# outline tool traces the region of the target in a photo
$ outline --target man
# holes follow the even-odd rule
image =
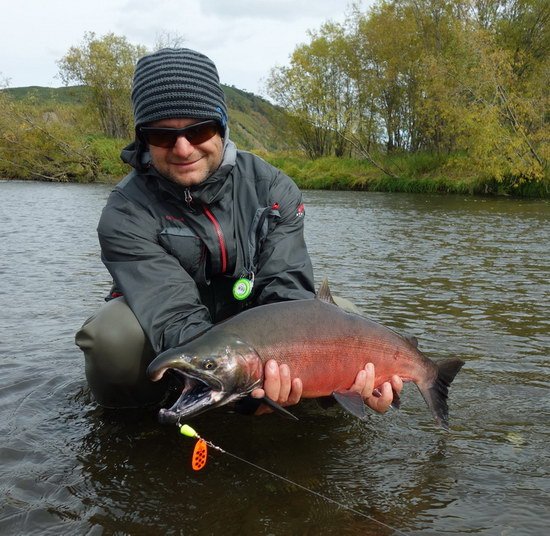
[[[315,298],[312,267],[303,236],[304,211],[300,192],[290,178],[254,155],[237,150],[229,138],[227,108],[215,65],[206,56],[188,49],[164,49],[139,59],[134,76],[132,98],[137,139],[122,152],[122,158],[135,169],[115,187],[101,216],[98,229],[103,261],[115,281],[106,305],[83,325],[75,341],[84,352],[88,383],[98,403],[106,407],[138,407],[163,403],[175,388],[168,378],[155,384],[147,379],[144,370],[157,353],[181,344],[220,321],[247,308],[278,301]],[[292,377],[288,366],[271,361],[266,364],[263,389],[254,390],[252,397],[258,399],[265,394],[283,406],[298,403],[302,392],[301,379]],[[358,373],[353,389],[362,393],[368,405],[379,411],[385,411],[403,384],[397,377],[383,386],[381,396],[373,396],[374,369],[371,364]],[[257,415],[270,410],[259,403],[249,405]]]

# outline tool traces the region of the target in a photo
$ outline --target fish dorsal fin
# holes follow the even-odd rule
[[[414,348],[418,348],[418,340],[415,336],[407,334],[403,334],[403,336]]]
[[[318,290],[316,296],[319,299],[328,303],[334,304],[336,305],[330,290],[327,277],[325,277]]]

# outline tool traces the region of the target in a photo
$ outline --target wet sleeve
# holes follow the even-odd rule
[[[116,286],[122,293],[146,334],[156,353],[178,345],[212,325],[208,309],[201,303],[197,287],[193,279],[181,266],[175,257],[169,254],[158,242],[156,219],[141,207],[137,206],[116,191],[111,196],[103,212],[98,227],[98,233],[103,262],[113,278]]]
[[[257,304],[262,304],[288,300],[303,299],[309,299],[315,296],[312,264],[309,255],[304,238],[304,221],[305,213],[301,193],[292,180],[282,173],[278,172],[270,194],[272,204],[277,204],[280,216],[262,244],[256,275],[256,285],[259,293],[256,298]]]

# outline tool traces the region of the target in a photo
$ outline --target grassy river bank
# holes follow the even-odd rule
[[[445,156],[425,154],[394,156],[382,156],[373,163],[361,159],[326,157],[313,160],[294,154],[253,151],[291,177],[301,189],[423,193],[443,193],[469,195],[513,196],[523,198],[550,198],[550,178],[532,179],[511,176],[498,178],[477,173],[466,156],[457,155]],[[50,176],[33,172],[31,168],[0,170],[0,177],[5,179],[42,180],[56,182],[73,182],[88,183],[95,182],[115,184],[131,169],[119,159],[120,139],[115,147],[111,140],[93,140],[89,147],[94,163],[92,174],[88,168],[73,164],[66,168],[66,172]]]
[[[285,134],[282,111],[262,99],[231,87],[225,87],[230,112],[231,138],[239,148],[254,152],[293,178],[301,189],[334,190],[356,190],[421,193],[444,193],[470,195],[491,195],[538,198],[550,198],[550,178],[547,169],[533,168],[533,175],[525,176],[509,161],[492,157],[483,158],[463,152],[446,154],[425,152],[387,154],[379,149],[356,158],[336,157],[323,157],[312,160],[293,148],[295,144]],[[86,88],[76,86],[61,88],[17,88],[0,94],[0,178],[8,178],[64,182],[91,182],[116,183],[131,169],[120,160],[121,149],[129,143],[129,139],[108,136],[101,134],[94,108],[85,106]]]
[[[311,160],[295,156],[266,154],[261,156],[293,178],[301,189],[360,190],[385,192],[442,193],[475,195],[500,195],[520,197],[550,198],[550,178],[534,179],[508,176],[498,178],[479,173],[466,156],[458,155],[445,156],[426,154],[420,154],[396,156],[382,156],[373,163],[358,159],[329,157]]]

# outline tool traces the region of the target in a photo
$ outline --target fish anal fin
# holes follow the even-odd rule
[[[331,394],[337,402],[347,411],[356,417],[362,420],[366,420],[367,416],[366,407],[362,397],[359,393],[350,391],[335,391]]]
[[[316,297],[321,300],[336,305],[336,302],[335,302],[329,287],[328,279],[325,277],[320,286],[317,292]]]

